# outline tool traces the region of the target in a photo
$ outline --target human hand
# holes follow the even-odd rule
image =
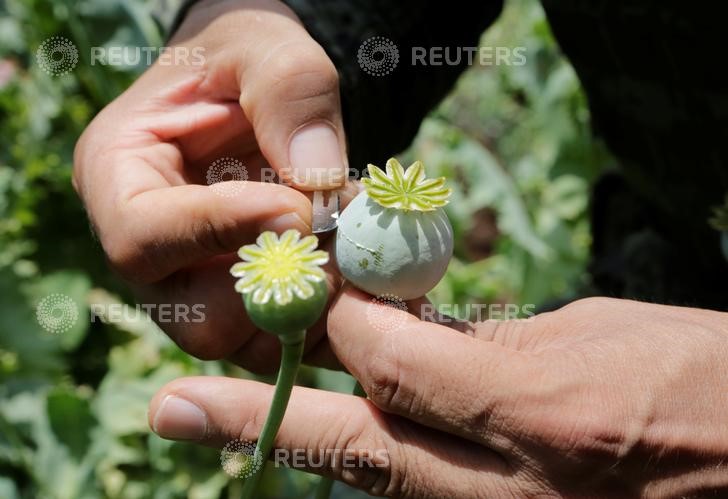
[[[469,327],[466,335],[399,311],[404,322],[395,331],[380,330],[367,319],[368,296],[349,288],[333,304],[328,320],[330,344],[338,357],[364,387],[370,399],[303,388],[295,389],[275,445],[287,451],[304,450],[312,456],[305,470],[330,476],[377,495],[424,498],[461,497],[716,497],[728,490],[728,399],[728,313],[601,298],[581,300],[528,321],[483,322]],[[176,380],[160,390],[152,401],[149,414],[150,425],[160,436],[220,446],[235,438],[256,439],[270,403],[272,387],[252,381],[199,377]],[[367,456],[365,467],[344,467],[342,455]],[[336,466],[327,458],[323,467],[316,466],[323,451],[340,457]]]
[[[291,10],[275,0],[240,0],[232,1],[203,1],[193,7],[170,44],[172,53],[179,48],[204,49],[204,65],[156,63],[125,92],[98,115],[80,138],[75,151],[74,182],[112,267],[131,284],[140,304],[204,305],[204,322],[158,322],[182,349],[201,359],[229,358],[254,371],[268,371],[278,365],[279,347],[275,337],[257,332],[245,316],[240,297],[234,291],[229,269],[237,259],[233,252],[265,230],[281,232],[292,227],[305,234],[311,231],[311,203],[304,194],[285,185],[259,182],[262,168],[272,167],[282,179],[301,190],[340,188],[347,175],[344,132],[341,117],[337,71],[320,46],[309,36]],[[246,165],[251,182],[228,182],[211,187],[206,184],[206,174],[213,161],[228,156]],[[309,333],[307,351],[325,365],[327,348],[315,348],[325,337],[323,326]],[[336,286],[336,275],[330,273],[330,285]]]

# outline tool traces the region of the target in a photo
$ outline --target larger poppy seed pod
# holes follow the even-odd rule
[[[359,194],[339,216],[336,244],[336,259],[342,273],[352,284],[373,295],[393,295],[405,300],[423,296],[437,284],[445,273],[453,252],[453,234],[451,225],[442,207],[448,202],[451,190],[445,186],[445,178],[426,179],[422,163],[417,161],[406,170],[393,158],[386,163],[386,174],[374,165],[367,166],[371,178],[363,180],[365,191]]]

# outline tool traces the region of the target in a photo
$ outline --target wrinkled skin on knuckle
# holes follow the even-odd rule
[[[113,188],[94,193],[95,187],[94,183],[103,177],[101,172],[90,172],[89,169],[105,167],[109,164],[125,161],[105,149],[95,145],[96,139],[86,134],[93,134],[93,123],[87,130],[76,145],[74,161],[74,185],[85,206],[91,228],[101,244],[108,262],[112,269],[128,282],[137,283],[147,283],[153,269],[140,237],[140,226],[144,225],[145,217],[136,214],[136,207],[132,200],[127,200],[123,193]],[[159,246],[150,234],[147,238],[146,246]],[[105,158],[102,166],[98,161],[99,156]]]
[[[424,475],[431,475],[438,472],[426,464],[411,458],[401,463],[393,470],[389,481],[389,485],[384,494],[386,497],[390,497],[404,499],[416,499],[440,497],[443,495],[447,496],[450,494],[442,494],[442,491],[432,490],[432,487],[428,486],[423,478]]]
[[[611,414],[600,411],[595,411],[590,414],[586,414],[563,417],[552,437],[552,446],[561,454],[565,456],[571,456],[580,461],[608,462],[619,458],[624,440],[623,432]]]
[[[371,495],[380,496],[385,495],[392,485],[392,472],[393,462],[400,462],[397,451],[397,444],[386,431],[382,431],[378,425],[371,425],[367,418],[362,418],[360,422],[348,421],[340,428],[336,430],[335,448],[342,449],[342,455],[335,461],[330,462],[331,470],[334,476],[348,485],[366,492]],[[374,414],[376,420],[376,409],[372,408],[366,415]]]
[[[127,281],[133,284],[143,285],[156,283],[167,277],[172,269],[162,270],[167,267],[166,263],[175,260],[181,256],[179,252],[184,247],[175,236],[161,237],[160,233],[151,229],[148,212],[152,208],[142,205],[147,202],[137,197],[126,201],[120,194],[118,205],[122,206],[115,213],[107,214],[99,227],[99,236],[108,260],[113,269]],[[231,222],[230,227],[221,227],[219,223],[214,225],[204,217],[191,214],[190,217],[178,218],[171,222],[180,226],[176,231],[167,227],[169,234],[178,234],[183,237],[187,234],[205,234],[195,241],[199,249],[203,249],[208,256],[227,253],[238,246],[230,239],[236,225]],[[202,226],[190,231],[190,224]]]
[[[289,111],[297,113],[290,118],[300,123],[318,120],[331,121],[335,118],[331,114],[338,104],[339,78],[335,67],[322,50],[311,42],[304,47],[291,44],[281,47],[269,56],[264,63],[245,70],[240,101],[243,109],[255,109],[261,105],[268,106],[284,106],[295,104]],[[262,125],[259,120],[261,113],[255,112],[253,127],[258,130]]]
[[[623,417],[593,397],[586,396],[581,404],[567,399],[560,408],[554,408],[548,412],[538,411],[530,420],[529,427],[518,444],[518,450],[524,470],[531,474],[534,481],[567,494],[577,492],[574,488],[576,484],[589,488],[600,487],[599,483],[606,480],[616,487],[623,487],[617,483],[619,464],[631,453],[634,443],[628,440]],[[585,476],[594,477],[588,481],[583,480]]]
[[[108,262],[111,268],[127,282],[142,284],[148,283],[145,277],[146,273],[145,268],[147,265],[144,260],[144,252],[130,236],[127,231],[120,227],[116,230],[110,231],[101,230],[99,235],[102,246]]]
[[[383,349],[370,358],[365,367],[366,390],[369,397],[376,406],[383,410],[391,409],[400,397],[401,377],[400,363],[396,355]]]
[[[292,100],[301,95],[308,96],[329,93],[338,92],[339,81],[337,70],[323,50],[312,41],[304,45],[300,43],[293,43],[286,45],[275,51],[263,65],[261,69],[264,76],[261,80],[274,87],[277,95],[290,95]],[[310,84],[301,89],[301,81],[303,77]]]
[[[125,223],[123,219],[134,220],[139,220],[141,225],[144,218],[120,216],[121,220],[116,224],[104,224],[99,228],[100,232],[99,236],[110,266],[127,282],[138,285],[147,285],[155,283],[166,276],[159,274],[157,262],[172,255],[172,243],[155,238],[153,234],[141,232],[138,227]]]
[[[219,217],[213,220],[204,216],[196,216],[192,225],[197,226],[190,230],[190,234],[204,234],[204,237],[197,238],[196,243],[204,250],[204,254],[211,256],[223,254],[235,251],[239,248],[238,237],[233,236],[236,232],[240,233],[244,230],[235,219],[221,220]]]
[[[469,367],[473,381],[472,385],[475,389],[459,394],[459,404],[469,406],[468,417],[459,422],[460,424],[476,433],[484,440],[491,440],[496,437],[491,424],[492,418],[500,416],[496,411],[494,402],[487,388],[492,377],[489,366],[480,364],[476,364]],[[503,444],[506,438],[499,438],[499,444]]]
[[[402,444],[398,442],[392,462],[387,487],[382,494],[386,497],[420,499],[438,499],[446,497],[469,498],[504,497],[502,493],[496,494],[491,484],[482,482],[475,472],[468,474],[458,475],[457,480],[449,476],[450,470],[442,468],[449,466],[437,460],[438,451],[432,448],[432,452],[421,452],[422,449],[428,449],[430,445],[429,441],[423,440],[413,445],[406,443],[416,441],[417,437],[413,434],[401,437],[401,433],[408,434],[408,428],[392,428],[392,434],[400,436]]]

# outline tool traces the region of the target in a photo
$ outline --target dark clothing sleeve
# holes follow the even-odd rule
[[[728,72],[719,69],[725,46],[725,6],[720,3],[700,6],[679,0],[586,3],[580,0],[542,0],[554,36],[574,67],[588,97],[593,128],[618,158],[618,168],[602,178],[595,188],[592,205],[593,257],[591,271],[598,293],[657,302],[728,310],[728,265],[721,252],[720,233],[708,224],[715,206],[721,205],[728,191]]]
[[[349,144],[350,165],[360,170],[368,163],[382,164],[386,159],[406,148],[414,137],[424,116],[448,93],[466,66],[438,66],[436,71],[423,65],[412,65],[412,47],[477,46],[481,34],[498,16],[502,7],[502,0],[487,0],[479,2],[456,1],[445,3],[437,1],[339,0],[284,0],[303,21],[311,35],[323,46],[340,72],[342,105]],[[399,63],[388,75],[372,76],[361,69],[357,58],[358,50],[362,43],[375,35],[387,38],[396,44],[399,54]]]
[[[299,16],[310,34],[325,50],[339,71],[344,124],[347,135],[350,167],[361,170],[369,163],[382,164],[390,157],[406,148],[414,137],[424,116],[446,95],[466,66],[467,60],[463,56],[460,65],[431,67],[412,64],[412,47],[476,47],[483,31],[497,18],[502,8],[502,0],[485,0],[480,2],[452,1],[447,3],[425,0],[407,0],[395,2],[384,0],[283,0]],[[375,36],[387,38],[396,46],[399,58],[397,65],[390,73],[378,76],[369,74],[362,69],[357,57],[360,46],[367,40]],[[193,2],[187,1],[180,10],[170,32],[176,28]]]

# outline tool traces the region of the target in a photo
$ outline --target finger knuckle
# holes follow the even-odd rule
[[[388,497],[407,498],[419,498],[423,497],[424,490],[419,474],[414,472],[414,462],[412,461],[406,465],[399,467],[391,472],[384,495]],[[419,473],[427,472],[420,468]]]
[[[365,377],[368,387],[368,394],[373,403],[379,407],[384,409],[393,407],[397,400],[401,395],[401,372],[400,363],[396,355],[384,351],[379,352],[370,359],[365,368]]]
[[[530,433],[543,445],[556,451],[567,459],[574,459],[587,465],[591,462],[598,463],[607,460],[616,460],[624,457],[631,447],[627,440],[627,433],[623,424],[625,418],[605,403],[590,397],[581,397],[580,401],[566,401],[560,410],[541,413],[537,424],[532,425]]]
[[[200,237],[197,242],[205,254],[210,256],[227,253],[236,249],[239,246],[238,239],[232,235],[240,232],[238,225],[234,220],[218,220],[216,221],[206,218],[193,223],[192,234],[204,234],[206,237]]]
[[[406,446],[402,443],[397,442],[390,445],[390,462],[386,479],[382,481],[383,488],[381,494],[387,497],[408,498],[420,498],[427,495],[427,491],[432,492],[432,487],[428,486],[426,477],[435,472],[432,468],[432,462],[428,459],[424,459],[416,453],[407,450]],[[397,434],[402,433],[392,428]]]
[[[368,420],[364,418],[358,422],[349,422],[337,431],[337,435],[335,439],[337,449],[341,449],[341,456],[337,459],[331,459],[330,463],[332,472],[342,481],[348,485],[375,495],[382,495],[389,487],[391,472],[390,444],[382,432],[373,429]]]
[[[107,221],[101,225],[99,237],[110,267],[123,279],[132,284],[147,285],[158,281],[165,276],[160,273],[159,262],[168,260],[170,256],[170,249],[165,242],[155,238],[153,234],[142,231],[132,223],[125,223],[120,220],[117,224],[111,224]],[[138,219],[134,217],[127,217],[131,220]],[[119,219],[126,219],[124,215]]]
[[[266,62],[265,74],[273,83],[284,83],[304,77],[309,77],[317,83],[316,87],[330,91],[338,89],[338,74],[334,65],[321,48],[314,45],[303,45],[289,46],[273,55]]]
[[[147,279],[144,278],[145,273],[143,270],[144,265],[143,258],[144,253],[127,233],[122,230],[115,230],[111,232],[101,232],[100,237],[101,243],[108,262],[112,269],[118,273],[124,280],[134,283],[147,283]]]
[[[320,47],[301,46],[299,47],[287,47],[270,56],[255,73],[255,78],[251,78],[241,94],[241,103],[244,108],[257,109],[261,95],[268,96],[262,101],[290,104],[306,103],[307,114],[296,117],[302,120],[325,119],[334,119],[330,114],[335,107],[333,102],[338,99],[339,77],[335,67]]]
[[[589,418],[582,418],[565,422],[560,433],[560,438],[555,439],[556,447],[564,452],[564,455],[573,456],[585,463],[601,463],[607,460],[612,462],[625,456],[625,436],[621,428],[606,417],[595,415]]]
[[[609,304],[620,301],[605,297],[586,297],[588,298],[583,298],[570,303],[564,306],[562,310],[578,313],[589,314],[597,313],[603,311]]]

